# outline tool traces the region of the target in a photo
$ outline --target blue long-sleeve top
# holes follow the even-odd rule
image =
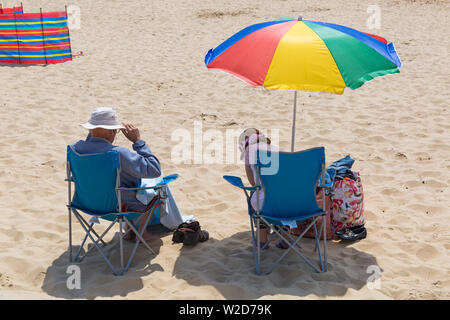
[[[108,140],[88,135],[86,140],[80,140],[71,145],[74,150],[81,154],[85,154],[104,153],[110,151],[117,151],[119,155],[121,170],[120,183],[120,187],[133,188],[139,187],[142,178],[155,178],[161,176],[161,171],[160,162],[147,145],[144,140],[139,140],[132,145],[134,152],[124,147],[112,145]],[[127,206],[129,210],[142,210],[146,207],[136,199],[136,191],[121,191],[122,200]]]

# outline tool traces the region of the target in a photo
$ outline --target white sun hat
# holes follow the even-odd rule
[[[125,128],[119,121],[115,110],[111,108],[107,107],[100,107],[93,110],[91,117],[87,123],[81,124],[84,128],[89,129],[102,128],[111,130],[118,129],[123,129]]]

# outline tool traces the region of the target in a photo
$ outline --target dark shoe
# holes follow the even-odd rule
[[[353,228],[354,229],[347,229],[343,232],[341,233],[337,233],[340,239],[344,240],[345,241],[353,241],[360,240],[366,238],[367,234],[367,232],[365,228],[363,227],[358,227],[357,229]]]
[[[198,221],[194,221],[189,223],[185,223],[180,229],[180,231],[182,231],[184,235],[183,244],[185,245],[192,246],[196,245],[199,241],[200,240],[201,230],[200,225]]]
[[[175,243],[182,243],[184,239],[184,233],[178,229],[176,230],[175,230],[173,234],[172,241]]]
[[[172,241],[175,243],[183,243],[184,245],[193,246],[200,242],[206,242],[209,238],[209,234],[206,230],[202,230],[198,221],[194,221],[189,223],[183,223],[178,226],[173,235]]]
[[[362,226],[357,226],[350,228],[351,231],[355,233],[360,233],[365,230],[365,229],[364,225],[360,225]]]
[[[287,249],[289,248],[289,244],[284,241],[285,240],[280,240],[276,245],[277,248],[281,249],[285,250],[283,249]]]
[[[209,235],[208,231],[205,230],[201,230],[199,238],[199,242],[204,242],[208,240],[209,240]]]
[[[194,232],[200,228],[199,223],[195,221],[194,222],[186,223],[186,222],[179,225],[177,229],[175,230],[173,234],[172,241],[175,243],[181,243],[183,242],[185,237],[186,231],[190,231]]]
[[[354,233],[361,233],[364,229],[365,231],[364,225],[360,225],[362,226],[356,226],[349,228],[345,228],[335,232],[335,234],[339,236],[340,235],[345,234],[347,230],[351,230]]]
[[[200,235],[201,231],[199,230],[195,231],[191,229],[185,228],[185,230],[183,244],[188,246],[192,246],[196,245],[199,241],[200,239]]]
[[[189,223],[181,223],[174,232],[173,234],[172,241],[175,243],[182,243],[184,239],[184,228],[186,228],[188,224]]]

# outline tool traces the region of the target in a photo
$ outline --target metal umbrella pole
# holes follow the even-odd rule
[[[295,138],[295,130],[296,118],[296,114],[297,96],[297,91],[295,91],[294,94],[294,102],[293,119],[292,131],[291,148],[291,152],[294,152]]]

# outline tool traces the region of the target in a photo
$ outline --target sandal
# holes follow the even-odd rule
[[[366,238],[367,234],[367,233],[366,229],[362,226],[360,227],[355,227],[350,229],[346,229],[336,234],[340,237],[339,238],[345,241],[353,241],[360,240]]]

